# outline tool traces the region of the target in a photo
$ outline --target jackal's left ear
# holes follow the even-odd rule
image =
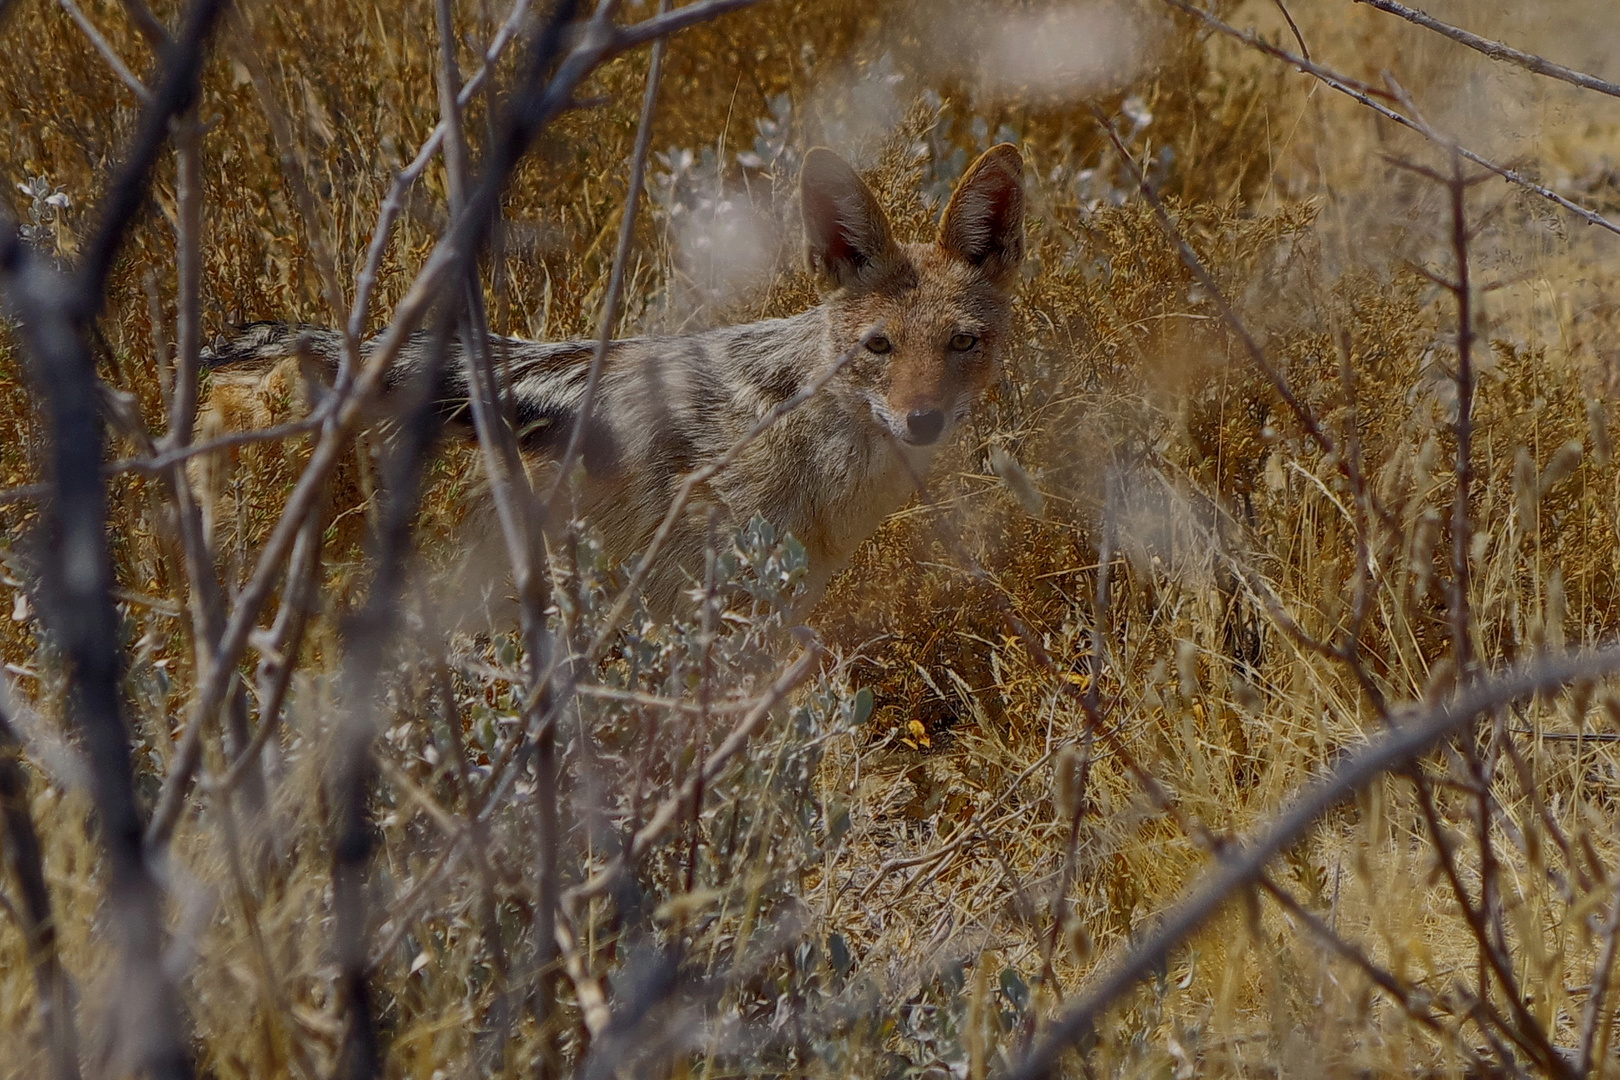
[[[814,148],[806,156],[801,175],[802,211],[809,268],[833,288],[856,287],[872,283],[897,252],[886,217],[872,192],[846,161],[828,149]]]
[[[938,242],[947,252],[983,269],[995,284],[1003,288],[1011,287],[1024,254],[1022,160],[1015,146],[1005,143],[990,148],[969,167],[953,194],[942,221]]]

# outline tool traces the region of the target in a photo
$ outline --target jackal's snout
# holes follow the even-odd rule
[[[906,415],[906,432],[903,437],[905,441],[913,445],[922,446],[930,445],[937,441],[945,426],[945,416],[943,411],[937,408],[930,409],[913,409]]]

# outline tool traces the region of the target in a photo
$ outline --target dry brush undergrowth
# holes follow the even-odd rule
[[[919,5],[775,0],[687,31],[670,42],[619,331],[662,331],[791,312],[812,301],[788,223],[799,156],[826,141],[858,157],[904,233],[923,235],[968,157],[1002,138],[1018,142],[1029,166],[1029,259],[1006,376],[918,501],[883,528],[810,618],[825,654],[788,626],[799,553],[764,522],[717,540],[685,622],[663,628],[634,612],[557,719],[558,789],[536,771],[527,649],[516,617],[454,576],[482,463],[466,449],[432,458],[417,521],[419,563],[371,702],[359,709],[346,660],[370,598],[390,440],[360,438],[326,485],[307,629],[293,634],[267,611],[239,669],[246,729],[259,730],[283,667],[293,668],[283,715],[252,768],[232,770],[230,733],[204,729],[202,776],[155,862],[168,902],[168,952],[199,1070],[216,1076],[325,1075],[338,1066],[355,1022],[334,944],[335,770],[351,712],[376,723],[363,966],[389,1075],[431,1077],[521,1072],[981,1076],[1013,1067],[1096,973],[1143,939],[1226,838],[1251,834],[1330,763],[1487,670],[1612,638],[1619,627],[1620,473],[1609,431],[1620,374],[1620,236],[1584,225],[1534,192],[1494,180],[1452,195],[1450,137],[1597,213],[1620,212],[1620,103],[1509,68],[1348,0],[1278,5],[1219,7],[1433,128],[1428,140],[1164,4],[1084,9],[1104,27],[1130,25],[1139,59],[1104,90],[1019,96],[982,85]],[[1609,1061],[1616,872],[1620,701],[1600,684],[1502,706],[1412,770],[1383,775],[1274,861],[1267,876],[1077,1038],[1076,1076],[1565,1074]],[[225,23],[203,77],[201,321],[207,336],[257,317],[341,324],[324,294],[320,249],[350,288],[393,177],[439,122],[434,5],[332,1],[243,7]],[[143,1037],[118,1023],[138,985],[118,965],[106,876],[40,566],[50,558],[37,489],[0,498],[0,703],[22,735],[26,810],[36,830],[87,1073],[129,1068]],[[492,328],[536,338],[590,337],[606,294],[647,65],[644,51],[608,62],[511,177],[497,241],[482,263]],[[141,105],[63,7],[36,0],[11,10],[1,97],[11,207],[36,250],[72,263],[96,224],[89,212],[135,128]],[[200,683],[194,595],[165,478],[127,469],[110,477],[110,531],[137,795],[149,814],[176,762]],[[177,319],[177,165],[167,154],[116,265],[96,347],[118,459],[149,454],[131,432],[164,430]],[[305,434],[215,456],[206,511],[225,600],[237,597],[312,451]],[[0,893],[0,1073],[43,1076],[49,1058],[22,884]],[[1455,582],[1459,330],[1452,212],[1470,229],[1473,474],[1463,520],[1468,612],[1459,672]],[[1467,4],[1441,14],[1603,75],[1604,7],[1568,2],[1486,26]],[[437,162],[416,185],[381,265],[370,332],[382,327],[445,228],[450,186]],[[43,480],[44,423],[15,334],[0,351],[0,491]],[[579,647],[602,626],[623,570],[600,563],[587,532],[553,550],[559,640]],[[547,1010],[537,872],[548,844],[536,820],[548,798],[561,807],[558,1008]],[[107,0],[82,9],[134,71],[155,60],[131,10]],[[290,371],[269,396],[228,402],[229,427],[296,419],[309,392]],[[1198,279],[1090,110],[1098,104],[1215,285]],[[507,11],[462,3],[460,68],[470,73]],[[466,115],[477,148],[501,106],[478,94]],[[1288,383],[1295,411],[1248,352],[1242,330]]]

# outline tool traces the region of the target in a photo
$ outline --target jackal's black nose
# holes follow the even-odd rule
[[[944,416],[942,410],[914,410],[907,415],[908,441],[915,445],[929,445],[937,440],[944,426]]]

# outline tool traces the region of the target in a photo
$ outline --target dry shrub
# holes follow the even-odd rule
[[[1313,447],[1162,233],[1080,102],[993,100],[939,64],[915,9],[839,2],[769,4],[677,38],[657,120],[653,210],[641,223],[622,330],[669,330],[792,312],[811,300],[790,229],[793,165],[806,146],[847,137],[905,235],[922,236],[969,153],[1010,134],[1030,163],[1030,253],[1014,349],[994,398],[944,457],[929,494],[884,526],[810,620],[839,653],[721,780],[697,823],[574,921],[587,969],[623,1002],[677,961],[690,985],[638,1032],[686,1073],[979,1076],[1010,1061],[1107,952],[1136,940],[1209,856],[1187,821],[1235,835],[1270,817],[1288,793],[1380,725],[1366,688],[1279,623],[1327,641],[1352,620],[1357,500],[1338,456]],[[1454,310],[1419,268],[1449,274],[1442,194],[1377,155],[1428,158],[1426,148],[1235,45],[1162,20],[1143,6],[1153,65],[1101,102],[1120,122],[1184,233],[1270,357],[1342,448],[1353,423],[1383,518],[1372,530],[1375,596],[1359,640],[1376,691],[1394,703],[1441,694],[1454,678],[1447,615]],[[1273,879],[1421,996],[1442,1020],[1436,1035],[1272,905],[1237,903],[1093,1034],[1087,1075],[1452,1075],[1495,1053],[1468,1014],[1477,948],[1443,880],[1410,782],[1386,777],[1273,867]],[[1491,185],[1470,196],[1483,298],[1472,549],[1476,646],[1488,666],[1614,635],[1619,491],[1608,430],[1617,352],[1614,237],[1574,231],[1538,200]],[[544,1038],[515,985],[532,976],[532,793],[517,782],[488,823],[480,860],[457,860],[452,830],[515,737],[522,655],[501,615],[451,640],[433,603],[418,597],[389,691],[376,804],[377,990],[392,1076],[488,1071],[496,1011],[509,1009],[508,1068],[527,1068]],[[321,205],[321,221],[300,218],[248,67],[223,48],[207,70],[205,329],[266,316],[329,323],[312,238],[352,277],[391,176],[436,123],[432,6],[339,2],[251,7],[234,46],[256,51]],[[199,1061],[215,1076],[324,1072],[343,1025],[329,970],[329,839],[323,763],[342,698],[341,621],[363,590],[379,438],[360,447],[330,488],[324,588],[273,771],[273,857],[241,866],[203,793],[175,839],[168,879]],[[1504,926],[1534,1013],[1559,1047],[1575,1041],[1613,874],[1616,759],[1600,692],[1504,710],[1475,741],[1520,755],[1491,776]],[[608,273],[644,66],[634,55],[607,65],[513,181],[501,246],[485,265],[495,329],[550,339],[590,333]],[[37,709],[32,802],[86,1033],[118,993],[97,927],[102,892],[83,794],[48,748],[64,741],[60,665],[33,615],[33,502],[0,503],[0,581],[17,617],[0,621],[0,658]],[[63,13],[40,3],[11,16],[12,64],[0,81],[11,187],[41,176],[71,196],[39,241],[70,258],[137,110]],[[156,482],[125,474],[112,483],[114,537],[143,795],[166,772],[194,679],[183,579]],[[730,719],[590,701],[566,754],[572,869],[599,867],[624,826],[691,767],[691,748]],[[635,630],[598,674],[609,687],[688,697],[706,680],[730,694],[758,690],[788,646],[767,598],[748,620]],[[172,164],[121,259],[107,311],[103,375],[158,426],[163,402],[154,350],[173,320]],[[1471,136],[1462,88],[1508,78],[1403,25],[1323,0],[1293,10],[1324,59],[1372,82],[1385,66]],[[1612,113],[1518,76],[1521,112],[1547,121],[1532,165],[1566,194],[1613,210]],[[214,509],[221,577],[234,588],[275,519],[307,450],[297,440],[233,452]],[[719,290],[685,248],[680,222],[732,199],[770,223],[764,272]],[[1063,877],[1071,826],[1052,793],[1054,753],[1081,740],[1086,718],[1062,688],[1096,684],[1118,743],[1096,741],[1071,877]],[[0,1072],[29,1076],[40,1055],[22,934],[0,919]],[[480,465],[465,451],[440,458],[422,506],[422,560],[445,567]],[[40,432],[13,344],[0,364],[0,484],[34,480]],[[378,311],[399,299],[443,224],[444,177],[430,170],[384,262]],[[1448,829],[1472,829],[1470,781],[1455,748],[1424,765]],[[588,540],[561,598],[577,627],[591,627],[613,568],[593,564]],[[221,411],[229,423],[261,425],[298,413],[303,389],[291,380]],[[791,551],[758,534],[728,554],[742,578],[791,565]],[[138,71],[152,56],[115,4],[85,6]],[[1105,662],[1092,670],[1099,550],[1114,532]],[[1174,814],[1142,791],[1121,746],[1172,796]],[[580,1047],[586,1004],[566,998],[565,1050]],[[462,5],[471,37],[488,38],[489,17]],[[1051,924],[1058,881],[1070,880],[1064,924]],[[880,118],[866,144],[850,132],[864,109]],[[1339,375],[1343,348],[1356,374],[1354,409]],[[1284,33],[1271,7],[1234,13]],[[1461,873],[1477,889],[1480,852],[1464,849]]]

